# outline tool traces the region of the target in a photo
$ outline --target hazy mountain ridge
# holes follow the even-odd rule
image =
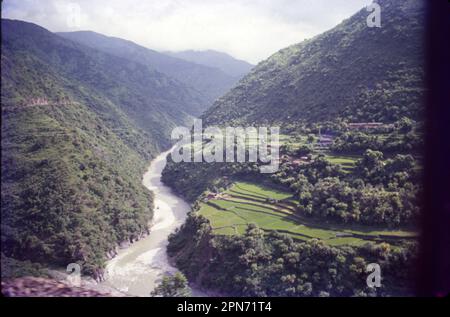
[[[186,61],[186,60],[166,55],[139,45],[130,41],[114,37],[110,37],[90,31],[73,32],[57,33],[60,36],[102,51],[117,56],[136,62],[146,66],[150,69],[156,70],[169,76],[177,80],[187,86],[201,101],[201,103],[194,114],[198,115],[208,108],[215,99],[219,97],[231,88],[238,79],[227,74],[218,68],[199,64]]]
[[[163,53],[189,61],[199,64],[207,66],[219,68],[224,72],[236,78],[240,78],[248,73],[255,66],[243,60],[237,59],[225,53],[212,50],[197,51],[195,50],[185,50],[187,51],[172,52],[168,51]]]
[[[184,86],[172,79],[159,72],[150,70],[137,63],[98,51],[62,38],[42,28],[30,23],[3,20],[3,40],[6,44],[6,50],[10,46],[16,51],[31,53],[43,63],[49,63],[53,70],[65,76],[69,76],[71,81],[76,81],[83,86],[89,86],[99,91],[116,104],[144,129],[154,132],[159,132],[165,128],[165,124],[179,125],[185,122],[192,108],[198,107],[198,100],[190,95]],[[142,113],[135,113],[139,111],[154,111],[151,116],[142,117]]]
[[[203,117],[207,124],[281,122],[305,121],[309,122],[331,120],[341,117],[345,120],[380,121],[392,122],[404,116],[416,119],[420,116],[420,107],[423,96],[423,38],[416,34],[423,34],[425,11],[421,1],[413,0],[402,2],[385,0],[378,1],[382,8],[382,28],[369,28],[365,22],[369,13],[363,9],[331,30],[313,38],[281,50],[259,64],[230,91],[224,96],[215,102]]]

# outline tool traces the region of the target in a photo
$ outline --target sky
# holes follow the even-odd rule
[[[126,0],[2,0],[2,17],[32,22],[44,27],[53,32],[89,30],[107,35],[127,39],[149,48],[160,51],[202,50],[211,49],[227,53],[235,57],[255,64],[283,48],[319,34],[333,27],[359,10],[370,4],[373,0]]]

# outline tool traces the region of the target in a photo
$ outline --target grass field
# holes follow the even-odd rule
[[[280,200],[287,199],[292,197],[292,193],[291,193],[273,188],[270,188],[265,186],[254,184],[247,182],[238,182],[229,190],[245,195],[250,195],[258,197],[261,199],[266,199],[268,198]]]
[[[253,223],[267,232],[276,231],[288,234],[297,240],[307,240],[313,238],[321,239],[332,245],[361,245],[371,240],[378,241],[388,240],[382,236],[405,238],[414,236],[414,232],[402,231],[388,231],[360,226],[348,226],[336,224],[327,224],[307,218],[295,214],[295,203],[291,193],[258,184],[243,182],[237,182],[232,187],[222,194],[220,199],[214,199],[202,204],[200,208],[199,213],[209,219],[215,234],[222,235],[244,234],[248,224]],[[350,236],[342,236],[344,234]]]
[[[338,155],[329,154],[325,156],[327,157],[326,158],[330,163],[341,165],[344,170],[345,171],[349,172],[354,168],[356,163],[361,157],[355,156],[348,156]]]

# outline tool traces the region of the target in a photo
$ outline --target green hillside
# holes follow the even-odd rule
[[[197,99],[198,103],[190,109],[192,115],[199,115],[211,105],[213,101],[228,91],[235,83],[239,78],[228,74],[212,64],[208,65],[203,65],[202,63],[192,62],[179,58],[160,53],[142,46],[130,41],[118,38],[106,36],[98,33],[87,31],[80,31],[78,32],[66,32],[57,34],[63,37],[110,54],[139,63],[150,69],[156,70],[177,80],[184,89]]]
[[[424,94],[423,79],[423,33],[425,12],[421,1],[380,0],[382,20],[382,28],[369,28],[366,24],[368,12],[364,9],[326,33],[282,50],[258,65],[203,115],[203,125],[234,126],[280,125],[279,169],[272,174],[262,174],[259,169],[264,162],[185,162],[175,163],[170,156],[162,177],[163,182],[192,203],[193,209],[184,225],[170,237],[168,249],[179,269],[191,280],[207,289],[234,296],[410,296],[415,291],[412,284],[418,245],[417,224],[420,214],[423,144],[422,98]],[[367,263],[379,263],[383,268],[383,285],[379,288],[367,287],[365,275]],[[205,149],[211,140],[205,139]],[[246,139],[247,145],[256,141]]]
[[[139,127],[151,133],[157,142],[166,142],[169,137],[166,127],[172,127],[176,125],[185,124],[189,121],[186,109],[190,107],[196,107],[197,100],[193,99],[178,82],[156,71],[150,70],[141,64],[107,54],[73,42],[60,37],[34,24],[16,21],[2,20],[3,52],[13,71],[20,71],[15,66],[17,58],[25,58],[28,62],[33,59],[33,67],[28,67],[30,72],[35,72],[36,63],[45,64],[53,72],[65,77],[70,81],[71,89],[77,92],[81,90],[94,90],[110,100]],[[47,97],[46,93],[52,93],[48,86],[46,91],[40,91],[40,95],[27,91],[31,96],[24,95],[16,101],[23,103],[27,98],[36,97]],[[5,93],[17,94],[17,90],[24,88],[19,85],[18,87],[8,87]],[[8,106],[9,100],[5,100],[4,105]],[[3,76],[11,76],[7,72]]]
[[[423,96],[423,63],[424,57],[423,44],[424,22],[425,14],[422,1],[417,0],[399,1],[379,0],[382,10],[382,28],[369,28],[366,24],[366,19],[369,13],[364,9],[331,30],[313,38],[291,46],[281,50],[259,64],[230,91],[216,102],[203,116],[205,122],[210,125],[286,122],[315,122],[331,120],[338,118],[348,121],[364,122],[371,121],[394,122],[404,116],[414,119],[420,118],[420,107]]]
[[[2,157],[1,230],[2,254],[12,258],[62,266],[75,262],[82,264],[83,272],[101,278],[103,265],[108,253],[113,254],[118,243],[134,240],[148,232],[147,226],[152,216],[152,197],[141,183],[141,176],[147,162],[170,143],[169,134],[173,126],[190,122],[190,116],[180,109],[196,103],[175,81],[160,73],[149,70],[136,63],[100,52],[57,36],[34,24],[2,19],[1,87],[2,121]]]

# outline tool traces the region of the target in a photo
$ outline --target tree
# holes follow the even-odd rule
[[[383,158],[383,153],[378,151],[373,151],[369,149],[367,150],[366,150],[363,156],[362,162],[362,166],[368,168],[369,170],[373,169],[378,166]]]
[[[411,131],[413,126],[413,121],[410,119],[406,117],[402,117],[399,121],[396,122],[396,125],[400,132],[405,133],[407,133]]]
[[[176,272],[173,276],[169,275],[163,277],[162,281],[151,293],[152,296],[163,297],[187,297],[191,296],[191,290],[188,285],[188,282],[185,276],[180,272]]]
[[[301,147],[297,149],[295,154],[298,156],[306,156],[310,154],[311,154],[311,148],[305,145],[301,145],[303,146],[299,146]]]

